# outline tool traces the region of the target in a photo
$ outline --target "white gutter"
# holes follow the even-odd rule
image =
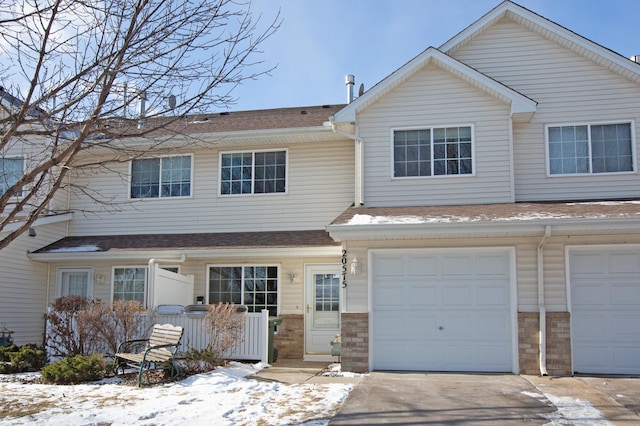
[[[151,302],[153,301],[155,281],[155,274],[154,276],[155,268],[156,263],[183,263],[186,259],[186,255],[182,254],[179,259],[160,259],[152,258],[148,261],[147,294],[147,307],[152,306]]]
[[[548,374],[546,366],[546,309],[544,297],[544,244],[551,234],[551,226],[547,225],[543,236],[537,247],[537,274],[538,296],[539,318],[539,365],[541,376],[547,376]]]
[[[355,190],[354,205],[359,206],[364,205],[363,192],[363,160],[362,162],[363,154],[363,139],[359,136],[337,129],[333,116],[329,117],[331,128],[333,132],[337,134],[353,140],[355,141]]]

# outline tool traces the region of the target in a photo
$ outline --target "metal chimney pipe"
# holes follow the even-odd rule
[[[139,94],[139,116],[138,129],[143,129],[145,126],[146,104],[146,92],[144,91],[140,91]]]
[[[355,78],[354,75],[346,75],[345,78],[345,83],[347,87],[347,103],[351,103],[352,102],[354,98],[353,91],[355,82]]]

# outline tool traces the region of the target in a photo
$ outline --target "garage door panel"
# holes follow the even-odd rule
[[[404,268],[402,273],[392,277],[388,272],[373,276],[372,293],[372,356],[374,369],[449,371],[470,371],[505,372],[513,370],[513,331],[510,290],[511,281],[509,277],[509,254],[507,250],[491,252],[460,250],[464,253],[404,253]],[[404,305],[391,304],[383,298],[390,298],[389,289],[403,295]],[[372,261],[375,271],[380,270],[379,257],[387,260],[393,256],[373,254]],[[394,346],[393,350],[381,346]],[[393,262],[395,268],[400,262]]]
[[[455,285],[447,286],[443,288],[443,292],[442,305],[447,307],[460,306],[469,306],[473,305],[474,294],[470,290],[471,283],[462,281],[464,282],[459,282]]]
[[[416,309],[429,306],[436,306],[438,303],[438,290],[436,286],[424,283],[410,283],[408,286],[409,297],[406,301],[409,309]]]
[[[446,277],[449,276],[470,276],[474,275],[475,262],[470,255],[451,255],[441,257],[442,272],[442,276]]]
[[[508,281],[493,281],[495,282],[483,283],[478,284],[478,290],[476,299],[478,306],[488,307],[495,306],[504,306],[505,304],[509,304],[510,299]]]
[[[585,253],[577,249],[569,255],[571,306],[572,313],[571,318],[573,365],[574,371],[583,373],[636,374],[640,373],[640,273],[640,247],[592,249]]]
[[[404,259],[400,256],[383,256],[376,258],[374,265],[374,271],[375,275],[379,277],[392,276],[403,276],[404,272]]]
[[[384,309],[395,308],[400,308],[405,306],[405,289],[401,287],[395,286],[386,286],[379,288],[379,307]]]

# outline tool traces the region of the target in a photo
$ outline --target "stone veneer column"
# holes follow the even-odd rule
[[[571,354],[570,314],[567,312],[547,312],[546,319],[547,347],[546,349],[547,371],[549,375],[572,375]]]
[[[287,315],[281,315],[282,321],[279,330],[274,339],[274,346],[278,351],[278,358],[287,359],[303,359],[304,353],[304,318],[302,314],[289,314]]]
[[[369,371],[369,328],[368,313],[341,313],[341,367],[343,371],[362,373]]]
[[[536,375],[540,375],[539,360],[539,313],[535,312],[518,312],[518,347],[519,371],[521,374]]]

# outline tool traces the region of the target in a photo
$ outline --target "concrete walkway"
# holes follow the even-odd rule
[[[399,425],[511,425],[524,424],[528,425],[559,424],[592,425],[640,425],[640,379],[615,377],[610,378],[594,377],[552,377],[524,376],[509,374],[463,374],[408,372],[373,372],[363,377],[337,377],[321,375],[330,362],[307,362],[291,360],[281,360],[254,376],[260,380],[271,380],[286,383],[349,383],[354,385],[354,389],[335,417],[330,421],[330,425],[394,424]]]

